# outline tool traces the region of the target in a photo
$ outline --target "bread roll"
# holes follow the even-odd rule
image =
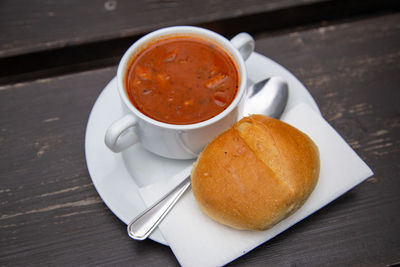
[[[252,115],[239,121],[231,128],[214,139],[202,152],[194,166],[191,178],[193,192],[197,202],[203,212],[216,221],[234,228],[250,230],[266,230],[288,216],[302,206],[315,187],[319,176],[319,155],[318,148],[308,136],[297,129],[281,121],[261,115]]]

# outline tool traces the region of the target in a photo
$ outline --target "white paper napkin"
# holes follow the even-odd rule
[[[201,212],[197,205],[191,190],[188,190],[160,225],[161,232],[173,251],[179,262],[183,266],[221,266],[237,258],[270,239],[316,211],[346,192],[364,180],[373,175],[372,171],[331,126],[318,114],[306,104],[300,104],[286,112],[281,119],[309,135],[317,145],[320,151],[321,166],[319,180],[317,186],[304,205],[292,215],[270,229],[265,231],[241,231],[230,228],[215,222]],[[191,171],[189,167],[176,176],[145,187],[139,190],[144,202],[149,206],[171,189]]]

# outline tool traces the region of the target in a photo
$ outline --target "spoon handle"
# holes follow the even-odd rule
[[[190,176],[187,176],[184,180],[169,193],[139,215],[128,225],[127,230],[130,237],[137,240],[143,240],[147,238],[154,230],[164,218],[182,195],[187,189],[190,185]]]

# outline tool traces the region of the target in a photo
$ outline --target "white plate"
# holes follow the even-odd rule
[[[101,198],[114,214],[126,224],[146,208],[138,192],[138,188],[149,184],[166,177],[170,177],[181,171],[193,161],[189,160],[175,160],[159,157],[143,149],[139,144],[121,153],[113,153],[104,145],[104,135],[107,128],[111,123],[122,116],[122,110],[118,93],[116,80],[114,77],[100,94],[91,111],[86,129],[85,144],[86,159],[89,172],[94,185]],[[246,62],[248,73],[249,85],[270,76],[278,75],[286,79],[289,85],[288,109],[304,101],[319,112],[318,106],[307,90],[298,79],[287,70],[275,62],[254,52]],[[167,245],[159,230],[157,230],[149,237],[155,241]]]

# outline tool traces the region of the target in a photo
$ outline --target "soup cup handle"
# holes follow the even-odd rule
[[[247,60],[248,58],[254,50],[255,46],[255,41],[252,36],[247,33],[242,32],[233,37],[230,41],[237,50],[238,48],[239,53],[240,53],[244,60]]]
[[[131,146],[139,141],[138,137],[134,131],[127,131],[136,127],[137,122],[134,116],[128,114],[118,120],[111,125],[109,127],[106,132],[105,137],[105,143],[109,149],[115,152],[120,152]]]

